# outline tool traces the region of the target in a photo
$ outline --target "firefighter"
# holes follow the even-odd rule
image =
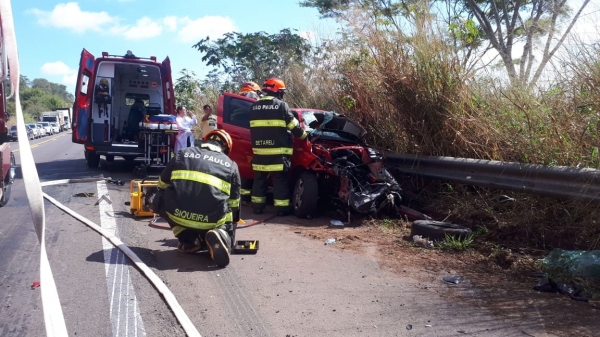
[[[237,165],[228,156],[232,147],[231,136],[223,130],[217,129],[208,133],[200,146],[185,148],[178,152],[161,174],[158,183],[158,192],[153,201],[153,210],[167,221],[178,240],[178,251],[188,253],[194,253],[204,247],[208,248],[211,257],[218,266],[223,267],[229,265],[229,257],[235,238],[236,225],[240,218],[240,177]]]
[[[255,214],[261,214],[266,206],[266,198],[268,175],[272,175],[274,190],[274,205],[279,216],[291,215],[290,195],[286,172],[290,167],[290,157],[293,151],[293,142],[290,132],[296,137],[306,140],[307,134],[300,126],[298,120],[294,117],[287,104],[282,101],[286,89],[284,82],[277,78],[270,78],[263,83],[262,91],[266,94],[252,105],[250,113],[250,126],[253,155],[252,166],[254,173],[254,179],[251,197],[251,203]]]
[[[248,81],[243,84],[241,89],[239,95],[241,95],[252,98],[258,100],[261,96],[262,98],[262,94],[260,86],[256,83],[251,81]]]

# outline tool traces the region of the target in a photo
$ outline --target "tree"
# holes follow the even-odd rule
[[[180,73],[181,75],[175,82],[174,91],[176,99],[178,105],[182,105],[186,107],[191,110],[197,109],[196,102],[196,97],[199,93],[200,89],[200,85],[199,81],[196,77],[196,75],[193,71],[189,71],[186,69],[182,69]]]
[[[431,0],[432,5],[446,4],[445,21],[448,25],[452,35],[466,47],[492,48],[497,52],[512,85],[531,88],[536,84],[546,66],[560,47],[589,1],[584,0],[575,14],[571,17],[571,10],[565,0]],[[374,15],[385,19],[398,28],[398,16],[409,18],[419,2],[407,0],[305,0],[300,2],[301,6],[317,8],[322,17],[340,18],[349,10],[358,8],[371,11]],[[482,46],[482,39],[488,42],[490,46]],[[561,36],[557,36],[566,23],[566,27]],[[516,48],[522,48],[520,55],[516,52]],[[540,59],[536,59],[536,55],[541,55]]]
[[[209,66],[222,69],[225,75],[234,83],[239,83],[238,86],[245,81],[250,80],[259,81],[273,76],[282,77],[291,64],[301,64],[305,55],[312,49],[306,40],[289,29],[283,29],[279,33],[270,35],[265,32],[243,34],[235,32],[226,34],[221,38],[213,42],[207,37],[193,46],[203,54],[202,60]]]

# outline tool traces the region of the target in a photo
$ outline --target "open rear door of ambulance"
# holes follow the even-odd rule
[[[174,89],[173,84],[169,56],[162,63],[161,70],[161,74],[163,93],[164,106],[163,109],[164,113],[174,115],[175,113],[175,104]]]
[[[94,76],[94,65],[95,57],[85,49],[83,49],[81,56],[75,95],[75,100],[73,109],[72,126],[72,141],[75,143],[84,143],[88,140],[90,132],[91,114],[92,102],[93,86],[91,82]]]

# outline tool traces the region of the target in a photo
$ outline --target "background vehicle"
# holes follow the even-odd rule
[[[46,135],[52,135],[53,133],[52,127],[51,126],[49,122],[38,122],[37,124],[43,127],[46,133]]]
[[[60,127],[55,123],[50,123],[51,129],[53,134],[60,133],[61,131]]]
[[[40,131],[42,128],[36,124],[34,123],[26,124],[26,126],[28,126],[32,129],[34,138],[39,138],[42,136]]]
[[[336,113],[312,109],[292,109],[293,113],[305,130],[313,130],[310,141],[294,139],[294,151],[291,158],[290,179],[293,189],[292,201],[295,215],[299,217],[311,217],[316,215],[319,199],[331,201],[341,213],[352,212],[375,215],[381,212],[390,211],[398,214],[401,200],[399,185],[383,165],[384,158],[381,153],[365,144],[364,139],[366,132],[361,126],[345,117]],[[252,152],[249,123],[250,108],[254,100],[240,95],[225,93],[218,100],[218,127],[226,130],[231,136],[235,144],[229,156],[238,164],[244,190],[251,188],[253,173],[251,166]]]
[[[8,63],[6,58],[4,36],[1,27],[1,17],[0,19],[0,207],[6,205],[10,199],[11,187],[14,181],[16,165],[14,154],[11,151],[9,140],[9,134],[7,124],[9,116],[6,110],[6,94],[5,85],[8,75]]]
[[[143,101],[147,115],[174,114],[175,108],[173,85],[171,74],[170,61],[168,57],[161,63],[156,61],[156,57],[140,58],[132,55],[116,56],[103,52],[101,58],[96,58],[84,48],[81,55],[73,109],[72,138],[73,143],[84,144],[85,154],[89,168],[99,166],[101,154],[109,161],[120,155],[129,161],[146,154],[144,142],[139,137],[139,124],[142,120],[138,120],[132,107],[137,98]]]
[[[66,130],[71,129],[71,124],[72,120],[71,119],[73,107],[67,107],[65,108],[57,108],[56,111],[60,113],[59,114],[61,117],[63,122],[62,127],[62,131]]]
[[[49,131],[47,131],[48,129],[43,125],[39,123],[37,123],[35,124],[39,131],[40,137],[45,137],[43,136],[49,135]]]
[[[18,137],[17,127],[16,125],[12,125],[9,133],[11,140],[16,141],[17,141]],[[26,131],[27,129],[28,139],[31,140],[32,140],[36,138],[34,134],[34,129],[30,126],[29,125],[25,125]]]
[[[42,122],[55,123],[59,126],[59,132],[53,132],[56,133],[61,132],[69,128],[69,108],[61,108],[54,111],[50,111],[42,112],[41,117],[42,115]]]

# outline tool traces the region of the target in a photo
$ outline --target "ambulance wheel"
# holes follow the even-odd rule
[[[114,155],[108,155],[106,156],[105,157],[106,161],[111,162],[113,162],[115,158]]]
[[[86,157],[87,163],[89,168],[96,168],[99,166],[100,162],[100,155],[99,155],[94,152],[88,151],[86,151]]]
[[[293,206],[295,215],[300,218],[309,218],[315,215],[316,213],[318,202],[318,182],[315,172],[303,171],[298,177],[295,183],[293,193]]]
[[[145,165],[140,165],[135,167],[133,172],[135,177],[142,178],[146,178],[147,176],[147,169]]]

